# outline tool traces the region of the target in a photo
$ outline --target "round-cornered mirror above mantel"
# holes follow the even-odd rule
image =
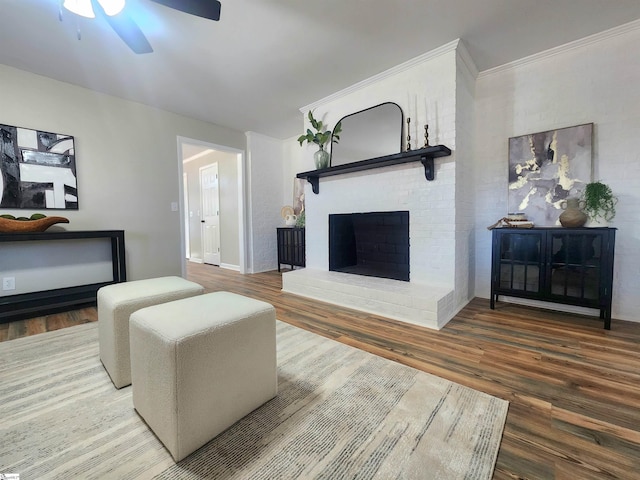
[[[332,142],[330,165],[332,167],[375,158],[396,154],[402,151],[403,133],[403,112],[399,105],[391,102],[386,102],[345,116],[336,124],[341,126],[340,138],[339,142]]]

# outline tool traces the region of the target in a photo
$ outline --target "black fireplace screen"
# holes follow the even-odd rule
[[[395,211],[393,212],[380,212],[341,214],[329,214],[329,270],[361,275],[409,281],[409,211]]]

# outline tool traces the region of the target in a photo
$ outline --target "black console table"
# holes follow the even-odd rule
[[[126,281],[125,248],[124,230],[110,230],[108,231],[67,231],[28,233],[0,233],[0,249],[2,249],[2,244],[8,242],[24,242],[108,238],[111,242],[111,251],[113,274],[113,280],[105,282],[12,295],[0,296],[0,323],[73,309],[83,305],[96,304],[97,290],[103,286]]]
[[[599,309],[606,329],[611,328],[611,311],[615,232],[614,228],[550,228],[525,229],[515,228],[497,228],[492,231],[492,250],[491,293],[490,308],[494,308],[499,295],[518,297]]]
[[[279,272],[282,263],[290,265],[292,270],[296,266],[305,267],[305,228],[285,227],[283,228],[277,228],[277,245],[278,267]]]

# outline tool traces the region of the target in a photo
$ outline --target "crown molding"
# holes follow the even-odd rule
[[[463,40],[459,39],[459,44],[457,50],[458,57],[469,73],[474,79],[478,77],[479,72],[477,67],[473,59],[469,53],[466,45]]]
[[[522,58],[506,64],[483,71],[478,74],[478,78],[487,76],[506,71],[530,64],[538,62],[544,59],[548,58],[591,45],[635,31],[640,30],[640,19],[633,21],[568,43]]]
[[[313,110],[319,106],[344,97],[367,86],[374,84],[384,79],[408,70],[418,65],[438,57],[442,55],[456,50],[461,43],[461,39],[457,39],[442,46],[413,58],[407,61],[375,75],[341,90],[308,105],[304,106],[299,109],[301,113],[306,114],[307,111]]]

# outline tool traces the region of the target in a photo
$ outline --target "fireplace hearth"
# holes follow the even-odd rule
[[[395,211],[393,212],[373,212],[365,213],[329,214],[329,270],[360,275],[409,281],[409,211]]]

